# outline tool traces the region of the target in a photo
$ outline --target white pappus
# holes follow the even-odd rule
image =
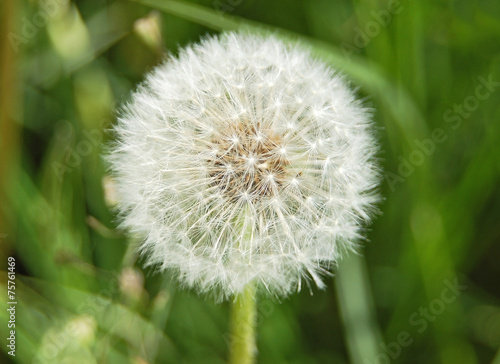
[[[284,297],[312,279],[321,288],[324,284],[321,276],[346,253],[354,249],[362,227],[369,221],[378,197],[376,190],[380,178],[375,156],[377,146],[371,131],[371,113],[359,102],[343,77],[313,57],[300,46],[287,44],[275,37],[235,33],[227,33],[206,39],[182,50],[177,58],[169,59],[152,71],[123,108],[114,129],[117,138],[108,155],[116,185],[122,225],[142,238],[140,249],[150,265],[175,272],[180,282],[202,293],[213,293],[224,299],[242,291],[246,284],[254,282],[260,289]]]

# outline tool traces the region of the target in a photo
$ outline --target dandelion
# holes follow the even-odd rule
[[[317,286],[323,287],[321,275],[346,252],[355,249],[361,226],[367,222],[374,203],[378,172],[374,161],[375,143],[370,131],[370,115],[357,99],[342,77],[298,47],[287,45],[275,38],[230,33],[206,39],[181,51],[179,58],[169,60],[152,71],[124,108],[115,129],[119,141],[112,148],[110,158],[114,174],[123,225],[144,238],[139,249],[147,255],[149,265],[176,272],[180,282],[203,293],[214,291],[226,298],[240,292],[250,281],[270,292],[283,296],[297,290],[312,278]]]
[[[214,293],[220,298],[245,295],[249,286],[283,297],[311,282],[323,288],[322,276],[347,252],[355,249],[363,226],[370,220],[370,214],[377,199],[378,170],[374,158],[376,147],[370,128],[370,114],[357,99],[343,78],[300,47],[286,44],[276,38],[232,33],[206,39],[181,51],[178,58],[170,59],[152,71],[124,108],[115,129],[117,140],[110,153],[123,225],[143,238],[140,249],[149,264],[175,273],[181,283],[202,293]]]

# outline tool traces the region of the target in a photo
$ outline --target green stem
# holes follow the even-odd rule
[[[252,284],[248,284],[242,293],[238,294],[233,303],[231,313],[231,320],[230,353],[229,364],[254,364],[257,351],[255,330],[256,314],[256,287]]]

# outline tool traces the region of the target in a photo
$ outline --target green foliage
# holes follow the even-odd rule
[[[287,40],[300,42],[353,81],[368,106],[372,107],[382,150],[379,157],[383,166],[381,214],[369,230],[360,255],[342,262],[326,291],[306,290],[283,302],[262,298],[258,307],[259,363],[434,363],[455,364],[500,363],[499,219],[500,215],[500,106],[500,4],[493,0],[479,0],[474,2],[342,0],[289,1],[237,0],[209,0],[189,1],[147,0],[106,2],[49,0],[39,2],[6,0],[2,10],[12,28],[2,27],[2,103],[1,146],[2,154],[1,265],[12,255],[16,260],[16,357],[10,356],[3,340],[1,362],[43,363],[225,363],[228,356],[229,304],[218,304],[179,288],[167,278],[145,268],[133,249],[135,240],[119,232],[112,208],[112,191],[101,156],[116,110],[147,71],[163,59],[164,52],[175,54],[180,47],[209,33],[230,30],[277,33]],[[8,337],[7,272],[1,272],[0,337]]]

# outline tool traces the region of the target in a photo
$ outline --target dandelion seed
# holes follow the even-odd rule
[[[114,174],[123,226],[143,237],[140,248],[150,265],[176,273],[180,282],[201,292],[217,292],[222,299],[242,292],[249,282],[271,293],[284,296],[310,282],[323,286],[321,278],[345,251],[354,250],[362,226],[368,222],[377,198],[378,168],[374,159],[376,145],[370,130],[370,115],[357,100],[343,78],[299,47],[287,45],[275,38],[230,33],[207,39],[182,51],[177,59],[167,61],[153,70],[139,87],[121,113],[115,130],[117,137],[109,156]]]

